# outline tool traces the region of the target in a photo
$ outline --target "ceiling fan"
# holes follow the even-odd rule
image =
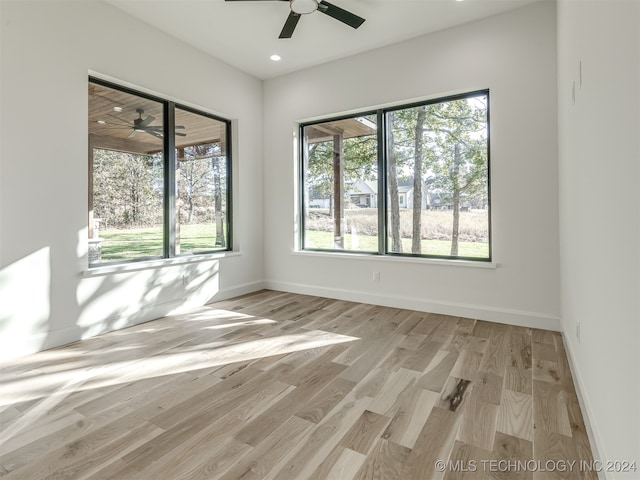
[[[290,9],[289,15],[278,38],[291,38],[296,27],[302,15],[306,15],[318,11],[332,17],[345,24],[357,29],[365,20],[365,19],[324,0],[261,0],[264,1],[285,1],[289,3]],[[256,0],[225,0],[228,1],[258,1]]]
[[[143,119],[144,110],[141,108],[137,108],[135,113],[138,113],[138,118],[134,118],[132,122],[130,123],[112,114],[108,114],[108,116],[112,117],[119,121],[125,123],[112,123],[101,120],[98,120],[98,123],[116,128],[129,128],[133,131],[127,137],[132,138],[138,132],[143,132],[158,138],[163,138],[163,134],[164,126],[155,126],[151,125],[156,118],[150,115]],[[186,133],[178,132],[174,132],[178,136],[186,136]],[[177,125],[175,129],[183,129],[186,127]]]

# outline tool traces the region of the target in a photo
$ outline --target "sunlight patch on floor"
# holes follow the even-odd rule
[[[8,405],[41,399],[25,411],[22,416],[0,433],[0,443],[13,437],[28,425],[32,425],[45,415],[72,393],[133,382],[144,379],[201,370],[278,355],[355,341],[360,338],[318,330],[310,330],[299,333],[250,340],[228,345],[228,340],[216,347],[216,342],[200,345],[194,350],[175,353],[157,355],[146,358],[132,358],[122,361],[108,362],[108,354],[103,358],[98,357],[91,360],[93,364],[69,362],[69,366],[76,367],[63,371],[40,372],[35,368],[33,376],[15,375],[2,375],[0,387],[0,412]],[[269,319],[256,319],[245,322],[238,322],[238,327],[278,323]],[[61,352],[42,352],[52,360],[62,357],[70,358]],[[204,327],[208,329],[227,328],[229,324]],[[79,351],[77,360],[81,360],[87,352]],[[38,356],[38,360],[42,362],[42,356]]]

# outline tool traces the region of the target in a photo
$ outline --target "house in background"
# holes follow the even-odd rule
[[[0,1],[0,353],[5,360],[223,299],[265,288],[366,302],[562,331],[597,459],[605,461],[640,461],[640,187],[640,118],[640,3],[626,1],[544,1],[347,57],[293,71],[258,77],[224,62],[149,24],[161,9],[148,7],[149,2],[131,2],[129,7],[147,10],[144,22],[107,2]],[[482,267],[438,262],[305,254],[296,249],[299,212],[292,128],[305,120],[477,89],[488,88],[491,93],[491,189],[493,262]],[[233,120],[233,252],[189,260],[88,270],[87,81],[89,74],[182,102]],[[192,18],[195,25],[202,31],[211,28],[211,18]],[[605,478],[637,478],[610,472],[603,472]],[[609,201],[593,203],[593,190]],[[371,271],[380,272],[380,282],[371,282]],[[479,2],[462,2],[458,7],[479,6]]]
[[[369,181],[357,180],[349,189],[347,194],[351,203],[359,207],[366,208],[377,208],[378,204],[378,186],[376,181]]]

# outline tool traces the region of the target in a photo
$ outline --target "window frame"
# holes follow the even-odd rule
[[[163,198],[162,202],[163,234],[163,255],[93,263],[87,260],[89,269],[95,269],[144,262],[151,262],[223,253],[233,251],[232,158],[232,121],[219,116],[166,98],[144,92],[91,75],[88,75],[88,83],[102,86],[162,104],[163,110]],[[225,165],[226,171],[225,187],[226,191],[225,199],[226,203],[226,247],[202,251],[176,254],[176,223],[176,194],[177,190],[176,169],[175,126],[175,110],[178,109],[224,123],[226,157]],[[88,155],[88,188],[93,189],[93,180],[94,168],[92,160],[93,155]],[[88,213],[94,205],[88,204]]]
[[[298,203],[300,207],[298,241],[300,252],[308,252],[385,257],[407,258],[452,261],[466,261],[493,264],[492,206],[491,181],[491,150],[490,89],[486,88],[452,95],[437,97],[415,102],[405,103],[374,109],[368,109],[345,115],[323,117],[312,121],[301,121],[298,126],[298,158],[299,174]],[[387,181],[388,172],[387,131],[387,113],[418,107],[466,99],[481,96],[486,96],[487,102],[486,121],[487,185],[487,197],[488,211],[487,215],[488,257],[478,257],[424,254],[416,254],[408,252],[391,252],[389,248],[388,202]],[[305,165],[306,145],[304,133],[304,127],[368,115],[376,115],[377,125],[377,135],[378,203],[377,209],[378,217],[378,252],[357,251],[322,248],[313,248],[305,247],[306,215],[308,208],[305,201]]]

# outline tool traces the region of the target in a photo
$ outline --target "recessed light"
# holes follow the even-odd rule
[[[281,56],[277,54],[274,54],[270,56],[270,58],[271,60],[276,62],[281,60]]]
[[[113,110],[117,112],[122,112],[122,107],[116,106],[117,107],[113,107]]]
[[[103,120],[97,120],[97,123],[101,124],[105,124],[107,123]]]

